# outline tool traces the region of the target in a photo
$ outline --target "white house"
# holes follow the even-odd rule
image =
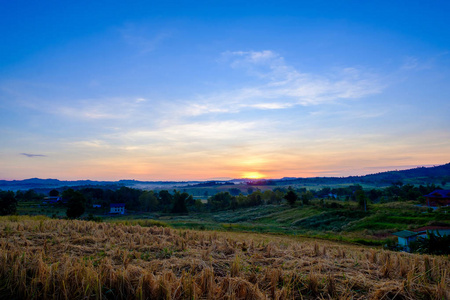
[[[423,238],[427,238],[427,232],[432,232],[441,236],[450,235],[450,227],[442,226],[427,226],[423,227],[412,230],[414,231],[405,230],[398,232],[392,234],[398,237],[398,245],[406,251],[410,252],[410,243],[417,240],[419,237]]]
[[[417,237],[421,234],[412,231],[406,230],[405,230],[398,232],[392,234],[398,237],[398,245],[405,251],[409,252],[410,250],[410,243],[414,241],[416,241]]]
[[[110,213],[113,214],[124,214],[125,212],[125,203],[111,203],[110,206]]]

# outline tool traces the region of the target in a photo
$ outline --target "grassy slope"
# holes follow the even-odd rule
[[[364,212],[351,205],[346,208],[338,209],[324,208],[313,205],[293,208],[286,205],[270,205],[232,211],[226,211],[209,214],[193,214],[181,218],[165,216],[164,221],[176,227],[203,229],[215,229],[296,234],[375,244],[382,244],[384,239],[396,231],[415,228],[439,222],[450,225],[450,214],[427,213],[425,208],[416,207],[414,203],[408,202],[371,205],[369,212]]]
[[[192,213],[186,216],[178,216],[146,213],[132,214],[110,218],[103,216],[106,221],[119,221],[141,219],[152,219],[164,222],[175,228],[184,228],[235,231],[277,233],[303,235],[370,244],[381,244],[385,243],[384,239],[390,236],[393,232],[407,229],[411,229],[431,224],[436,222],[450,224],[450,214],[436,213],[427,213],[425,208],[418,207],[412,202],[401,202],[371,205],[368,212],[364,212],[357,208],[355,203],[344,204],[344,208],[337,209],[321,207],[318,202],[313,201],[313,205],[292,207],[285,205],[267,205],[241,209],[234,211],[224,211],[209,213]],[[65,208],[59,207],[40,206],[36,203],[19,203],[19,214],[45,214],[49,216],[55,215],[65,217]],[[94,213],[99,212],[91,208],[87,213]],[[342,204],[343,202],[335,201]]]
[[[396,297],[403,299],[445,299],[449,297],[450,278],[448,272],[450,265],[448,258],[407,254],[283,235],[279,236],[261,234],[199,231],[154,227],[129,226],[118,224],[78,221],[52,220],[41,217],[0,217],[0,295],[5,298],[36,299],[48,298],[95,299],[282,299],[351,298],[390,299]]]

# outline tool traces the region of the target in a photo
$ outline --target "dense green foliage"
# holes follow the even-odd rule
[[[312,199],[319,199],[321,206],[336,209],[340,209],[352,202],[357,203],[360,210],[370,211],[372,204],[411,201],[426,202],[423,196],[440,187],[435,185],[417,186],[396,182],[392,186],[380,189],[365,189],[360,185],[356,184],[334,188],[326,187],[317,190],[304,188],[286,187],[266,187],[265,191],[250,185],[243,194],[243,188],[232,188],[213,193],[208,197],[209,191],[201,192],[202,196],[194,196],[184,191],[174,191],[163,190],[145,191],[127,187],[106,188],[94,187],[81,187],[75,190],[83,195],[85,207],[101,206],[103,213],[107,211],[111,203],[125,203],[126,211],[139,212],[183,213],[194,212],[216,212],[226,210],[233,210],[271,204],[280,205],[286,202],[293,207],[311,205]],[[44,200],[45,195],[39,194],[33,190],[25,191],[17,191],[14,198],[20,202]],[[49,194],[54,195],[61,194],[65,204],[69,199],[64,189],[52,189]],[[184,201],[180,200],[179,195],[183,195]]]
[[[69,189],[63,192],[63,199],[67,199],[68,203],[67,204],[67,209],[66,214],[69,219],[73,219],[78,218],[85,212],[85,204],[86,200],[84,196],[81,192],[77,191],[74,191],[73,189]]]
[[[442,236],[431,231],[427,231],[427,237],[423,238],[421,237],[416,241],[411,244],[411,248],[413,252],[418,252],[423,254],[446,255],[450,254],[450,235],[446,235]]]
[[[49,196],[54,197],[59,196],[59,191],[55,189],[53,189],[49,192]]]
[[[192,196],[186,193],[185,192],[181,193],[177,190],[174,194],[174,202],[173,207],[171,212],[173,213],[180,214],[186,214],[188,213],[187,204],[188,203],[192,205],[193,201],[193,200]]]
[[[290,204],[288,205],[294,206],[298,198],[297,194],[294,191],[290,190],[289,190],[284,197],[287,201]]]
[[[15,197],[14,192],[10,191],[0,191],[0,215],[8,215],[13,214],[16,212],[17,206],[17,201]]]
[[[445,208],[434,211],[418,206],[426,200],[422,197],[440,187],[433,184],[425,186],[413,186],[399,181],[385,188],[369,188],[356,184],[334,187],[319,186],[315,189],[302,187],[240,185],[230,186],[219,185],[219,190],[214,190],[209,186],[201,187],[196,191],[189,187],[181,190],[141,190],[121,186],[109,187],[81,187],[74,189],[58,189],[51,191],[52,195],[58,192],[62,198],[62,203],[54,203],[44,200],[45,195],[39,194],[32,190],[16,193],[14,198],[18,200],[19,214],[46,214],[55,218],[67,217],[72,218],[81,217],[92,221],[133,220],[146,222],[150,219],[163,222],[175,228],[186,228],[296,234],[348,241],[371,245],[383,245],[392,232],[412,229],[428,225],[450,225],[450,214],[445,213]],[[127,215],[109,215],[110,207],[114,203],[125,203]]]

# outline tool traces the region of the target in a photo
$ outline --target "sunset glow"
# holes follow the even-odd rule
[[[348,3],[344,1],[233,2],[223,4],[198,1],[127,2],[112,0],[106,9],[101,2],[77,1],[70,3],[31,1],[25,5],[18,1],[4,1],[0,6],[0,31],[2,36],[0,62],[0,179],[53,178],[64,180],[88,179],[97,180],[208,180],[212,178],[268,178],[359,175],[389,170],[444,164],[450,162],[450,27],[448,23],[449,3],[442,1],[423,4],[386,1],[362,1]]]
[[[264,175],[259,173],[260,172],[245,172],[244,174],[243,172],[242,178],[253,179],[261,179],[265,177]]]

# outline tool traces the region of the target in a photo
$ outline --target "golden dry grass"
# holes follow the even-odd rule
[[[80,221],[51,220],[35,218],[12,218],[2,217],[0,221],[0,298],[17,299],[352,299],[449,299],[450,265],[449,258],[399,253],[324,241],[302,240],[291,237],[239,233],[209,232],[153,227],[128,226]]]

